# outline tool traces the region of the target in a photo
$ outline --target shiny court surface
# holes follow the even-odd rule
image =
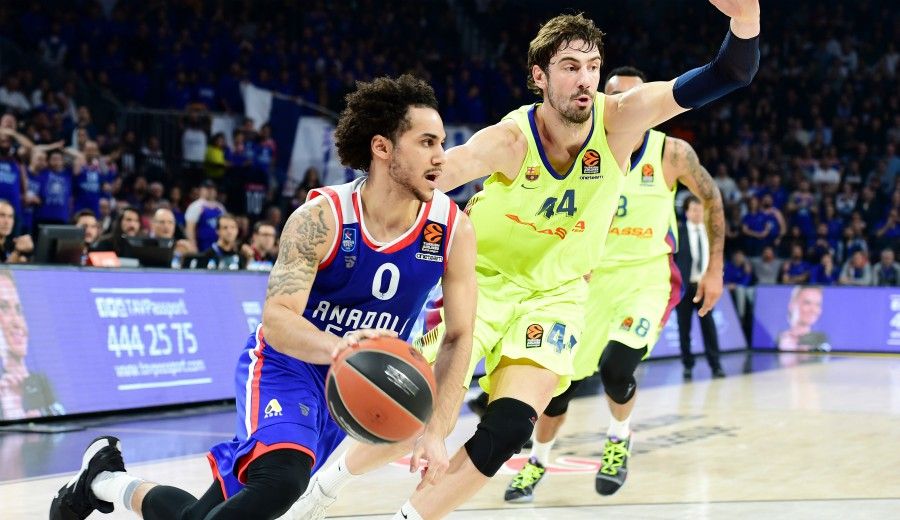
[[[599,497],[592,487],[609,414],[596,385],[587,385],[585,397],[576,399],[554,450],[555,460],[532,505],[507,505],[501,500],[506,484],[528,454],[515,457],[487,487],[450,517],[454,519],[571,519],[604,518],[629,519],[879,519],[900,518],[900,356],[854,356],[787,354],[731,354],[723,358],[729,378],[710,381],[708,368],[699,359],[693,382],[683,384],[679,361],[650,361],[639,368],[640,388],[634,418],[634,451],[627,484],[613,497]],[[80,464],[81,451],[96,435],[109,434],[121,437],[128,471],[151,480],[180,486],[198,495],[212,482],[204,454],[209,446],[233,435],[234,413],[220,409],[187,416],[156,418],[111,418],[89,421],[84,430],[67,433],[0,433],[0,519],[45,518],[50,498]],[[337,518],[390,518],[417,482],[401,462],[350,482],[329,514]],[[474,430],[476,417],[465,409],[448,444],[455,450]],[[104,518],[122,519],[134,517],[119,511]]]

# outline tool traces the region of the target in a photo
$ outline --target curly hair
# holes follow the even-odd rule
[[[586,52],[596,48],[603,60],[603,39],[604,34],[592,21],[580,13],[573,15],[559,15],[545,22],[529,45],[527,65],[528,69],[527,88],[539,96],[543,95],[542,90],[535,84],[532,73],[533,66],[537,64],[544,72],[548,71],[550,59],[561,47],[577,40],[585,41],[585,46],[582,50]]]
[[[407,116],[408,107],[426,107],[438,110],[438,104],[432,87],[425,82],[409,74],[405,74],[397,78],[383,77],[377,78],[370,82],[357,82],[357,89],[346,96],[346,107],[341,113],[335,133],[335,142],[341,162],[348,167],[368,172],[372,158],[371,141],[376,134],[389,138],[394,144],[398,136],[409,129],[411,124]]]

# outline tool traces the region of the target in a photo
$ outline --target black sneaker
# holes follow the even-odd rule
[[[631,441],[630,437],[622,440],[615,437],[609,437],[605,443],[601,467],[596,476],[595,483],[596,491],[600,494],[606,496],[614,494],[625,482],[627,475],[627,462],[630,455]]]
[[[109,502],[99,500],[91,489],[92,480],[102,471],[126,471],[120,449],[120,441],[114,436],[102,436],[94,440],[84,452],[81,469],[73,478],[58,491],[51,504],[49,516],[50,520],[84,520],[95,510],[105,513],[112,513],[115,506]]]
[[[546,470],[542,464],[532,457],[525,464],[512,480],[505,491],[504,498],[505,502],[522,503],[527,503],[532,502],[534,495],[534,489],[543,477]]]

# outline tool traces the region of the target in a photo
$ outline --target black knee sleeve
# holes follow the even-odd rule
[[[566,391],[552,399],[549,403],[544,412],[544,415],[551,417],[557,417],[566,413],[570,402],[574,397],[576,389],[582,384],[583,380],[572,381]]]
[[[513,454],[518,453],[530,438],[537,418],[534,408],[524,402],[511,398],[499,398],[488,405],[475,433],[465,445],[466,450],[475,467],[485,476],[492,477]]]
[[[635,369],[647,352],[647,347],[635,349],[616,341],[610,341],[604,350],[600,362],[600,373],[605,392],[613,401],[619,404],[626,404],[632,397],[636,389],[636,382],[634,376]]]

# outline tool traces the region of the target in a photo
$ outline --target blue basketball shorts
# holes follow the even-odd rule
[[[236,397],[237,419],[236,435],[233,440],[213,446],[207,456],[214,476],[219,481],[226,499],[241,490],[246,482],[247,469],[252,461],[270,451],[281,449],[293,449],[308,454],[313,460],[313,474],[345,438],[345,433],[332,419],[325,400],[324,381],[327,367],[310,364],[280,353],[266,343],[260,326],[250,337],[240,356],[236,371]]]

